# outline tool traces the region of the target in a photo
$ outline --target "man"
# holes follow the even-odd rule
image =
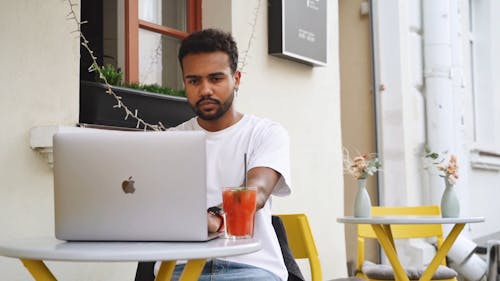
[[[237,70],[238,54],[236,43],[230,34],[214,29],[207,29],[192,34],[182,41],[178,56],[182,69],[187,99],[198,116],[172,129],[176,130],[201,130],[207,133],[207,197],[208,206],[222,207],[222,191],[223,187],[242,186],[244,181],[244,154],[247,154],[248,171],[247,176],[248,186],[257,186],[257,211],[255,216],[254,237],[262,242],[262,250],[251,254],[214,260],[206,263],[200,280],[287,280],[287,272],[275,232],[271,223],[271,194],[282,196],[290,194],[289,155],[289,136],[282,126],[269,120],[238,112],[234,108],[233,102],[240,83],[241,72]],[[207,215],[209,232],[221,231],[223,220],[211,210]],[[174,274],[179,274],[182,268],[178,265]]]

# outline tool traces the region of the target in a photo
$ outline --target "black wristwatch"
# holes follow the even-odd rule
[[[207,212],[210,214],[218,217],[221,219],[221,223],[219,227],[216,232],[221,232],[224,226],[224,219],[223,215],[224,213],[222,209],[220,207],[216,206],[213,206],[209,208],[208,207]]]

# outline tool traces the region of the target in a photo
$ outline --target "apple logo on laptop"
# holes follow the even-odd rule
[[[131,175],[128,179],[123,181],[122,183],[122,187],[123,191],[127,194],[136,192],[135,191],[135,189],[134,185],[135,181],[131,178],[133,177]]]

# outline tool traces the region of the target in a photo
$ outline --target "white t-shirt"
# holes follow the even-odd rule
[[[207,135],[207,206],[214,206],[222,203],[222,191],[223,187],[242,186],[244,179],[244,153],[247,153],[247,161],[249,170],[255,167],[270,167],[282,175],[274,190],[272,195],[285,196],[290,194],[290,172],[289,139],[287,132],[279,123],[249,115],[245,115],[237,123],[223,130],[215,132],[209,132],[200,127],[195,117],[170,130],[203,130]],[[251,254],[225,258],[227,260],[251,265],[271,271],[283,280],[287,280],[288,273],[284,264],[280,248],[271,220],[271,196],[263,207],[255,213],[254,237],[262,243],[262,250]]]

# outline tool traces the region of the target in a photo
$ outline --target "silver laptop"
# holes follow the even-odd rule
[[[205,135],[201,132],[131,132],[83,129],[76,132],[62,132],[54,135],[54,160],[55,232],[56,238],[63,240],[94,241],[205,241],[214,237],[208,235],[207,226]]]

